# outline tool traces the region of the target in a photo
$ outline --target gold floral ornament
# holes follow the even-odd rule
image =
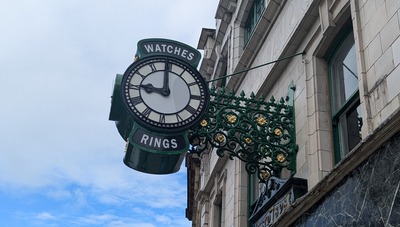
[[[266,118],[263,116],[259,116],[256,120],[258,124],[262,126],[266,124],[267,122]]]
[[[251,138],[247,137],[244,139],[244,140],[246,144],[251,145],[253,142]]]
[[[282,130],[278,128],[275,128],[274,133],[274,134],[278,136],[282,136]]]
[[[281,163],[285,162],[286,160],[285,156],[281,153],[277,155],[276,160]]]
[[[200,123],[200,124],[202,127],[206,127],[208,124],[207,120],[203,119]]]
[[[227,117],[227,119],[230,124],[234,124],[237,120],[237,116],[233,114],[229,114]]]
[[[271,174],[267,171],[265,171],[261,173],[261,177],[265,180],[269,179],[270,175]]]
[[[216,141],[220,143],[223,143],[225,140],[225,136],[223,134],[219,133],[216,135]]]

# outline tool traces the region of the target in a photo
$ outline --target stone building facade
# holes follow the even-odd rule
[[[212,149],[198,156],[188,155],[186,162],[188,169],[188,206],[186,215],[195,227],[242,226],[400,226],[400,123],[400,1],[396,0],[220,0],[216,10],[216,28],[202,30],[198,48],[205,51],[199,70],[205,78],[210,80],[243,71],[230,77],[212,82],[215,86],[230,89],[248,94],[252,92],[258,97],[286,97],[290,83],[295,85],[294,101],[296,140],[298,147],[295,174],[283,170],[279,178],[287,180],[293,178],[306,180],[307,193],[292,199],[283,211],[276,213],[277,205],[282,204],[282,196],[257,212],[255,205],[265,193],[268,184],[260,184],[257,179],[245,170],[245,163],[237,159],[217,156]],[[259,67],[268,62],[274,63]]]

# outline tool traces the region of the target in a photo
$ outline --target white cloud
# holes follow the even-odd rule
[[[38,214],[34,217],[37,219],[42,220],[54,220],[57,218],[50,213],[48,212],[42,212]]]
[[[46,190],[45,195],[51,199],[58,200],[67,200],[72,198],[72,192],[64,188],[50,188]]]
[[[156,216],[155,217],[156,221],[161,223],[165,225],[170,224],[171,222],[171,218],[165,215],[158,215]]]
[[[90,215],[82,217],[80,217],[76,220],[73,221],[74,224],[78,226],[93,225],[97,226],[118,227],[156,227],[153,224],[144,222],[137,221],[131,218],[122,217],[114,215],[106,214],[101,214],[99,215]]]
[[[79,222],[78,223],[84,224],[99,225],[103,225],[113,220],[119,219],[119,217],[112,215],[106,214],[102,214],[100,215],[89,215],[78,219]]]

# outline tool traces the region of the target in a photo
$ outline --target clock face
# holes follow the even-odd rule
[[[122,94],[126,105],[137,121],[144,126],[156,131],[184,131],[200,121],[208,106],[208,92],[207,85],[198,71],[191,66],[181,61],[171,57],[149,57],[140,60],[129,66],[124,75],[122,81]]]

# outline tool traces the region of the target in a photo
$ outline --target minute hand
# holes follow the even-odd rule
[[[163,81],[163,85],[161,94],[164,96],[169,96],[170,92],[169,85],[169,66],[168,59],[166,59],[165,66],[164,77]]]

